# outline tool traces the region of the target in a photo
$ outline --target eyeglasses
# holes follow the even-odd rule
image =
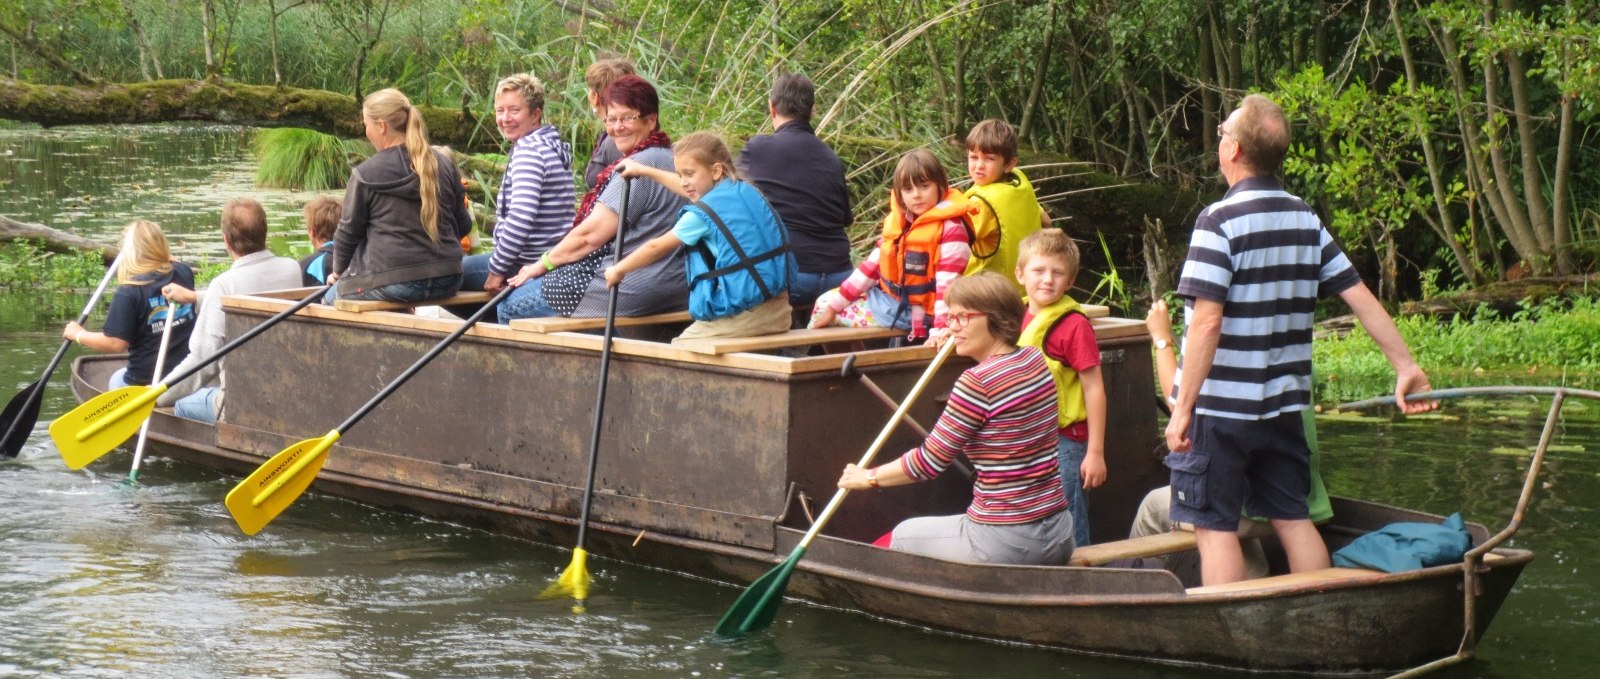
[[[608,117],[603,119],[603,123],[607,126],[613,126],[630,124],[640,119],[642,116],[635,114],[618,117]]]
[[[973,318],[986,317],[987,313],[971,311],[965,311],[961,312],[948,312],[945,316],[946,324],[953,327],[958,325],[964,327],[970,323]]]
[[[1220,140],[1222,138],[1230,135],[1224,124],[1219,124],[1216,129],[1217,138]]]

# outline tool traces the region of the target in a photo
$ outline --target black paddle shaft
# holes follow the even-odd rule
[[[603,414],[608,382],[608,376],[620,287],[621,282],[610,288],[606,321],[604,330],[596,401],[583,497],[576,544],[579,549],[584,546],[596,475]],[[621,261],[624,235],[627,221],[632,179],[624,178],[622,208],[614,241],[614,263]]]
[[[221,347],[216,353],[195,365],[180,372],[172,374],[161,380],[161,384],[168,386],[177,384],[199,372],[211,364],[220,360],[229,353],[269,329],[273,326],[320,299],[328,287],[323,286],[290,307],[267,319]]]
[[[39,406],[45,387],[73,342],[69,340],[63,340],[39,379],[27,387],[5,407],[4,416],[8,422],[6,432],[0,439],[0,457],[15,457],[30,434],[39,412]],[[81,326],[88,318],[119,266],[121,259],[120,253],[107,270],[101,281],[75,322]]]
[[[508,285],[464,321],[462,325],[442,340],[381,390],[365,404],[336,428],[341,435],[345,433],[440,354],[479,322],[483,316],[496,308],[515,288]]]

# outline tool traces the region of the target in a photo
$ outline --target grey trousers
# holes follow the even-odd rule
[[[1064,510],[1034,522],[1025,524],[987,524],[974,521],[964,514],[960,515],[912,518],[902,522],[892,532],[891,549],[948,560],[971,563],[1017,565],[1065,565],[1074,548],[1071,512]]]

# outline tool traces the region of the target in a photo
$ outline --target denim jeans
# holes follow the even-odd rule
[[[178,399],[174,404],[175,414],[182,418],[215,424],[219,414],[214,406],[214,397],[220,393],[220,389],[213,387],[202,388],[187,396]]]
[[[491,255],[490,253],[465,256],[462,261],[462,280],[460,288],[461,292],[476,291],[483,291],[490,272],[489,264]],[[469,317],[485,305],[479,304],[461,304],[444,307],[448,312],[464,319]],[[496,317],[496,311],[492,309],[482,317],[493,321]]]
[[[386,301],[404,303],[421,302],[449,297],[461,288],[462,274],[451,274],[434,278],[390,284],[348,295],[336,295],[336,287],[330,287],[323,299],[323,304],[329,304],[338,299]]]
[[[816,273],[798,272],[791,282],[789,290],[791,306],[810,308],[821,294],[838,287],[850,276],[854,269],[848,269],[843,271],[831,273]]]
[[[1090,531],[1087,506],[1080,473],[1080,467],[1086,456],[1087,442],[1073,440],[1063,435],[1058,435],[1058,456],[1063,484],[1073,521],[1073,528],[1076,545],[1081,547],[1090,544],[1089,537]]]
[[[561,316],[559,312],[544,302],[542,295],[542,286],[545,279],[541,277],[532,279],[515,289],[499,306],[497,314],[500,323],[505,324],[515,319]]]

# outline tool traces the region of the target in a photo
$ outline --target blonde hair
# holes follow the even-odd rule
[[[697,131],[678,139],[673,145],[673,155],[689,158],[709,168],[719,164],[723,169],[724,177],[736,180],[740,179],[734,165],[730,150],[718,134],[707,131]]]
[[[1075,242],[1062,229],[1046,227],[1026,237],[1019,244],[1018,269],[1024,268],[1033,257],[1055,257],[1062,261],[1066,270],[1066,277],[1069,282],[1074,280],[1079,272],[1080,254]]]
[[[170,274],[173,269],[168,242],[158,224],[146,220],[135,220],[125,228],[122,240],[123,257],[118,268],[117,277],[119,283],[127,284],[149,277],[153,274]]]
[[[602,95],[610,84],[623,76],[636,74],[636,70],[632,62],[626,59],[618,57],[611,57],[597,60],[586,69],[584,75],[587,88],[598,97]]]
[[[545,102],[545,88],[542,82],[536,77],[529,73],[519,73],[504,78],[497,84],[495,92],[497,96],[502,93],[510,91],[521,95],[530,111],[543,109]]]
[[[1010,345],[1016,345],[1021,331],[1025,308],[1013,282],[996,272],[984,271],[977,274],[959,277],[950,283],[946,293],[947,306],[958,306],[985,314],[990,333]]]
[[[428,141],[426,124],[419,110],[415,108],[403,93],[396,89],[390,88],[370,93],[363,102],[363,115],[369,119],[386,123],[390,129],[403,132],[405,150],[418,177],[421,203],[421,222],[430,239],[435,243],[439,243],[439,218],[438,161]]]

